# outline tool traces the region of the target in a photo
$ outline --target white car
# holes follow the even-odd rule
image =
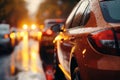
[[[8,52],[12,47],[11,48],[11,43],[9,35],[10,33],[10,29],[9,31],[10,25],[8,24],[0,24],[0,51]]]

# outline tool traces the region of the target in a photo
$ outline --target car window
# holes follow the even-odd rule
[[[64,25],[65,21],[65,19],[47,19],[46,21],[45,19],[44,26],[45,24],[44,31],[45,31],[51,27],[52,26],[56,24]]]
[[[116,23],[120,22],[120,0],[112,0],[108,1],[109,0],[105,1],[101,1],[100,4],[100,5],[102,12],[104,18],[107,22]]]
[[[88,21],[90,18],[90,13],[91,13],[89,5],[88,6],[85,11],[82,18],[82,19],[80,23],[79,22],[80,26],[82,26],[86,25]]]
[[[65,23],[66,28],[70,28],[68,27],[70,26],[74,16],[82,1],[80,1],[73,9],[69,16],[68,17]]]
[[[71,28],[78,26],[84,25],[83,24],[83,22],[82,24],[84,17],[85,19],[86,14],[85,16],[84,14],[88,6],[89,2],[88,0],[84,0],[81,4],[76,13],[75,14],[72,24],[70,27]]]
[[[63,22],[50,22],[46,24],[45,27],[48,28],[54,25],[54,24],[58,24],[63,25],[65,23]]]

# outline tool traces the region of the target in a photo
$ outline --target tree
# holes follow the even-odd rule
[[[11,26],[16,25],[14,26],[18,26],[18,24],[22,21],[26,19],[28,19],[28,12],[25,6],[26,6],[26,4],[24,0],[0,0],[0,21],[7,20],[5,21],[11,25]]]
[[[67,18],[67,17],[71,11],[73,7],[79,0],[74,1],[76,0],[45,0],[44,2],[40,4],[36,17],[37,19],[37,21],[39,24],[43,24],[45,19],[52,18]]]

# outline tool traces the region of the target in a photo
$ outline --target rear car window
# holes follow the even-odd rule
[[[120,0],[102,0],[100,3],[100,5],[104,19],[108,22],[113,23],[119,23],[120,21]]]
[[[44,26],[47,28],[48,28],[54,25],[54,24],[58,24],[63,25],[65,23],[63,22],[49,22]]]
[[[51,20],[48,19],[46,20],[45,20],[44,24],[45,26],[44,31],[45,31],[51,27],[52,26],[56,24],[64,25],[63,24],[65,23],[65,19],[49,19]]]

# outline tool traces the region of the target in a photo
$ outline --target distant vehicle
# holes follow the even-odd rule
[[[12,49],[11,45],[11,41],[9,36],[10,32],[10,25],[8,24],[0,24],[0,51],[8,52],[9,51]]]
[[[40,51],[41,57],[44,62],[48,64],[50,63],[51,65],[53,62],[53,57],[54,55],[53,56],[54,50],[54,46],[53,41],[56,35],[56,33],[52,32],[51,28],[50,30],[51,26],[52,26],[56,24],[58,24],[63,25],[65,21],[65,19],[46,19],[44,22],[44,28],[42,32],[42,35],[40,45]]]
[[[56,31],[59,32],[59,33],[54,40],[55,44],[55,49],[57,65],[61,70],[64,74],[67,79],[68,80],[120,80],[120,9],[120,0],[80,0],[76,6],[74,8],[67,19],[64,26],[60,28],[59,25],[55,25],[50,28],[54,31],[55,28],[59,30]],[[59,73],[58,76],[60,75]],[[58,79],[57,77],[56,80]]]

